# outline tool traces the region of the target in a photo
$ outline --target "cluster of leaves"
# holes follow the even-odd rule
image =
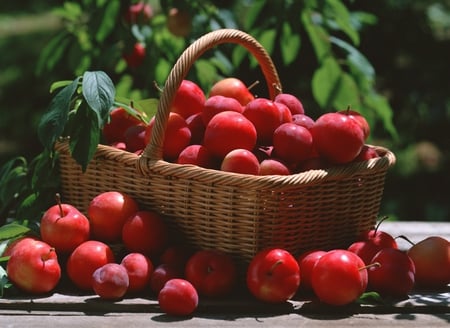
[[[56,87],[62,84],[67,84],[52,100],[49,109],[43,116],[38,128],[38,136],[47,151],[51,152],[57,139],[63,136],[70,137],[69,142],[71,152],[73,156],[81,165],[83,170],[85,170],[89,161],[91,160],[100,141],[101,135],[101,129],[108,120],[110,111],[114,103],[115,92],[115,88],[110,78],[103,72],[93,72],[87,71],[81,76],[72,81],[58,83]]]
[[[365,56],[358,50],[361,29],[365,26],[376,22],[376,17],[366,12],[351,12],[342,0],[318,0],[277,2],[262,0],[220,2],[193,0],[188,3],[174,0],[149,1],[154,14],[148,23],[128,23],[123,15],[132,1],[116,1],[84,0],[79,2],[67,1],[55,12],[65,20],[65,28],[58,33],[44,50],[37,69],[41,72],[57,69],[59,65],[68,66],[77,76],[90,69],[102,70],[108,73],[115,82],[118,95],[130,98],[141,99],[158,96],[158,91],[153,87],[153,83],[163,84],[175,62],[189,43],[207,32],[220,28],[236,28],[244,30],[255,37],[273,57],[281,72],[295,71],[304,59],[315,57],[314,71],[298,74],[295,81],[289,75],[286,84],[299,85],[299,80],[311,82],[298,88],[289,88],[298,95],[306,94],[305,88],[310,89],[315,107],[319,108],[319,112],[342,109],[350,105],[366,116],[373,127],[378,121],[392,137],[396,137],[396,130],[392,122],[392,110],[387,100],[375,90],[375,70]],[[250,76],[257,76],[257,62],[241,47],[220,47],[203,56],[196,61],[189,76],[207,90],[219,77],[232,75],[239,76],[250,69]],[[168,11],[172,6],[188,11],[192,17],[192,28],[190,34],[185,38],[172,35],[166,26]],[[127,67],[122,55],[137,42],[146,46],[146,58],[141,67],[135,68]]]
[[[0,226],[12,223],[28,227],[32,230],[37,231],[38,227],[37,222],[40,220],[42,212],[54,198],[54,191],[59,186],[58,169],[50,158],[49,153],[44,151],[29,162],[23,157],[17,157],[10,160],[3,165],[0,169]],[[0,235],[0,240],[5,239],[4,236]]]

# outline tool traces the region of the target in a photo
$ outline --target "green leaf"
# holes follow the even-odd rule
[[[338,81],[339,81],[333,96],[332,103],[333,107],[338,110],[342,110],[348,107],[349,105],[355,108],[360,108],[360,91],[352,76],[347,73],[343,72]]]
[[[65,1],[63,7],[60,7],[53,10],[53,13],[58,16],[67,20],[72,21],[77,21],[82,14],[83,14],[83,9],[82,11],[81,5],[73,1]]]
[[[352,41],[356,45],[358,45],[360,41],[358,32],[353,26],[350,13],[346,6],[339,0],[328,0],[325,2],[329,9],[327,12],[334,18],[335,22],[338,26]]]
[[[354,11],[350,13],[350,18],[352,25],[356,30],[361,31],[365,24],[366,25],[374,25],[376,24],[378,20],[377,16],[371,13],[359,11]]]
[[[96,120],[101,128],[108,116],[110,108],[113,106],[115,94],[115,87],[108,75],[102,71],[88,72],[90,71],[84,73],[83,77],[82,90],[83,95],[90,109],[94,111],[97,116]]]
[[[172,68],[172,66],[170,62],[163,58],[159,58],[155,70],[155,79],[158,84],[164,84]]]
[[[120,1],[112,0],[114,1],[108,1],[103,11],[103,14],[99,21],[100,23],[97,28],[94,28],[96,31],[95,39],[100,43],[104,41],[110,34],[116,26],[116,18],[120,11]]]
[[[72,83],[68,85],[56,94],[51,101],[48,110],[42,116],[38,126],[38,135],[39,139],[45,148],[49,150],[53,149],[54,143],[62,134],[68,119],[68,115],[70,108],[72,98],[77,88],[80,77],[77,77]]]
[[[28,168],[26,159],[22,157],[16,157],[3,164],[0,169],[0,217],[5,217],[9,215],[11,210],[15,207],[18,199],[27,186],[27,172]]]
[[[275,45],[276,31],[275,29],[266,29],[262,31],[262,32],[259,36],[259,41],[269,54],[272,54]]]
[[[98,117],[94,112],[82,104],[78,109],[72,119],[73,120],[72,129],[70,133],[71,138],[69,144],[70,151],[72,156],[81,167],[82,171],[85,172],[88,164],[93,157],[95,153],[100,140],[101,130],[97,121]]]
[[[1,180],[0,197],[0,210],[3,212],[21,193],[23,189],[27,186],[27,169],[26,165],[22,166],[17,166],[12,168],[7,174],[3,175]]]
[[[154,98],[147,98],[149,99],[145,99],[134,102],[135,107],[140,110],[146,114],[147,120],[152,117],[156,114],[159,101],[158,99]]]
[[[213,85],[216,80],[217,74],[217,70],[215,66],[208,60],[204,59],[198,59],[194,64],[194,66],[196,70],[196,76],[198,77],[198,81],[202,88],[204,90]]]
[[[339,86],[340,80],[342,76],[342,71],[336,60],[332,57],[327,57],[323,62],[321,66],[316,70],[313,76],[312,83],[312,88],[313,94],[315,99],[321,107],[321,108],[326,109],[331,106]]]
[[[233,69],[234,69],[233,65],[229,58],[221,51],[220,50],[216,50],[215,52],[214,50],[214,57],[211,58],[210,61],[212,63],[221,71],[221,73],[227,76],[231,75],[233,73]]]
[[[73,82],[72,80],[65,80],[61,81],[57,81],[52,83],[50,87],[50,93],[52,93],[56,90],[65,87]]]
[[[347,60],[349,65],[352,69],[352,71],[359,74],[364,76],[368,83],[373,83],[375,76],[375,71],[373,67],[366,57],[354,47],[349,43],[335,37],[330,37],[331,42],[347,52]]]
[[[73,38],[70,34],[64,31],[59,33],[49,41],[40,54],[39,58],[36,65],[36,73],[39,75],[47,71],[52,71],[56,65],[62,58],[67,49],[72,42]]]
[[[384,127],[387,131],[394,139],[398,140],[398,134],[396,129],[393,123],[393,111],[386,98],[372,91],[372,92],[367,95],[364,99],[365,104],[376,112],[380,118],[382,122]]]
[[[29,232],[31,230],[27,227],[16,223],[11,223],[0,226],[0,240],[5,240],[17,237],[25,234]]]
[[[329,54],[331,49],[329,39],[329,35],[327,31],[313,19],[313,15],[319,15],[308,8],[301,11],[301,19],[303,23],[305,29],[313,46],[315,52],[319,62],[325,59]]]
[[[277,33],[275,29],[264,29],[259,32],[256,32],[253,34],[258,35],[257,39],[259,40],[258,41],[267,52],[270,56],[273,52]],[[251,67],[255,67],[259,64],[258,63],[255,57],[251,55],[250,60],[250,65]]]
[[[266,0],[261,0],[257,1],[252,1],[252,5],[248,7],[250,9],[246,12],[244,21],[243,26],[244,24],[244,30],[250,30],[254,25],[262,10],[266,4]]]
[[[59,177],[58,166],[54,160],[55,158],[50,155],[46,150],[37,155],[31,162],[29,166],[29,169],[31,173],[31,188],[34,190],[38,190],[41,188],[53,187],[58,185],[59,181],[58,177]]]
[[[290,23],[286,21],[283,23],[282,27],[280,45],[283,62],[286,66],[290,64],[297,58],[300,47],[301,42],[300,35],[296,33],[293,33]]]
[[[356,302],[356,303],[361,304],[367,304],[371,305],[380,304],[384,304],[386,303],[380,295],[379,293],[375,292],[365,292],[360,296]]]
[[[233,66],[235,67],[239,67],[244,59],[248,56],[248,52],[244,47],[240,46],[235,46],[237,47],[234,47],[231,57]]]

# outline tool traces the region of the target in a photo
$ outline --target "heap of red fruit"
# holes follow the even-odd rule
[[[58,196],[57,203],[46,211],[42,218],[40,239],[35,237],[23,237],[10,244],[3,255],[10,256],[7,266],[8,278],[19,288],[26,292],[39,294],[54,291],[64,271],[76,288],[88,292],[94,292],[103,299],[117,300],[134,293],[152,293],[157,295],[162,309],[169,314],[186,315],[192,313],[197,306],[199,296],[222,297],[233,291],[238,281],[236,264],[231,256],[223,252],[211,249],[193,251],[183,245],[174,244],[164,218],[156,212],[140,209],[136,201],[127,194],[116,191],[102,192],[91,200],[85,216],[71,204],[63,204]],[[436,289],[446,287],[450,282],[450,244],[446,239],[436,236],[431,236],[415,244],[406,252],[398,249],[395,239],[389,234],[380,230],[379,225],[372,230],[364,232],[359,239],[346,249],[314,250],[295,256],[282,248],[263,249],[254,256],[247,269],[246,283],[249,290],[257,299],[268,302],[284,302],[294,297],[298,291],[312,291],[322,302],[333,305],[344,305],[355,301],[367,290],[373,290],[384,296],[397,298],[406,297],[415,286]],[[122,244],[126,253],[117,254],[111,249],[111,244]],[[64,270],[60,267],[59,257],[66,258]]]
[[[306,114],[301,101],[293,95],[284,93],[279,94],[272,100],[264,98],[255,98],[247,86],[238,78],[225,78],[213,85],[207,96],[197,84],[188,80],[183,80],[172,102],[168,119],[163,147],[163,159],[175,163],[197,165],[206,168],[232,172],[259,175],[279,174],[284,175],[301,172],[313,168],[321,168],[374,158],[379,156],[376,151],[365,143],[371,131],[365,117],[350,109],[325,114],[314,120]],[[150,141],[155,118],[146,126],[120,108],[111,112],[111,122],[104,129],[105,141],[109,144],[133,152],[140,153]]]
[[[162,311],[171,315],[190,315],[196,310],[200,297],[217,298],[225,297],[239,288],[238,268],[234,258],[222,251],[211,249],[193,250],[172,238],[164,217],[155,212],[141,209],[135,200],[124,192],[111,191],[101,193],[92,200],[85,215],[70,204],[64,204],[57,196],[57,204],[48,209],[41,219],[41,237],[21,237],[10,244],[2,256],[9,256],[7,271],[8,277],[15,286],[27,293],[41,294],[55,291],[64,273],[73,286],[86,293],[94,293],[103,300],[114,301],[137,295],[148,295],[156,298]],[[345,249],[313,250],[300,254],[293,254],[282,248],[269,248],[260,250],[248,264],[244,282],[250,294],[260,301],[272,303],[286,302],[292,299],[300,292],[315,296],[320,302],[339,307],[354,302],[366,291],[377,291],[382,297],[401,298],[407,297],[414,287],[432,289],[445,288],[450,282],[450,242],[438,236],[431,236],[415,244],[406,251],[399,250],[394,238],[377,227],[360,235],[361,239]],[[111,245],[121,245],[119,251]]]

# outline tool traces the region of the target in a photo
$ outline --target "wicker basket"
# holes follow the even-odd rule
[[[325,249],[348,246],[360,232],[373,226],[377,218],[386,174],[389,167],[395,163],[395,155],[386,148],[376,147],[380,158],[322,170],[313,170],[287,176],[258,176],[230,173],[188,165],[173,164],[162,160],[162,145],[171,101],[181,82],[186,76],[194,61],[206,51],[222,43],[232,43],[244,46],[257,60],[265,77],[271,99],[282,90],[278,75],[270,58],[263,48],[255,39],[243,32],[236,30],[224,29],[206,34],[186,49],[174,66],[168,77],[160,100],[151,142],[141,156],[103,145],[99,145],[93,160],[89,163],[87,171],[83,173],[70,155],[67,142],[61,142],[55,145],[60,154],[62,189],[65,200],[85,211],[91,199],[102,191],[119,190],[134,196],[143,208],[155,210],[165,215],[171,228],[180,233],[192,247],[199,249],[219,249],[229,253],[242,263],[247,263],[257,251],[270,246],[282,247],[296,254],[305,250],[319,248]]]

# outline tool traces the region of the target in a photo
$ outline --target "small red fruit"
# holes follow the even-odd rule
[[[158,295],[158,302],[161,309],[163,311],[167,314],[177,316],[187,316],[192,314],[197,309],[199,296],[193,285],[188,280],[176,278],[168,281],[161,290]]]
[[[309,116],[305,114],[294,114],[296,115],[292,115],[292,122],[296,124],[304,127],[308,129],[308,130],[312,128],[314,125],[315,121]]]
[[[94,238],[104,242],[119,242],[121,238],[123,226],[128,217],[129,217],[138,211],[138,204],[132,197],[122,192],[116,191],[108,191],[99,194],[93,198],[89,204],[87,212],[90,222],[91,233]]]
[[[349,108],[348,109],[337,112],[348,116],[353,119],[356,120],[361,127],[363,131],[364,137],[364,141],[365,139],[366,141],[370,134],[370,127],[365,117],[358,112]]]
[[[166,282],[172,279],[177,278],[184,278],[184,267],[182,272],[180,268],[179,268],[170,264],[162,263],[155,268],[150,278],[150,289],[157,295],[164,286]]]
[[[383,231],[379,230],[381,223],[388,217],[385,217],[379,221],[375,228],[371,230],[365,231],[359,236],[358,240],[351,244],[348,248],[348,250],[353,252],[359,256],[367,266],[372,262],[373,257],[382,249],[387,248],[392,248],[397,249],[398,247],[396,240],[389,234]]]
[[[70,255],[66,264],[66,269],[69,279],[80,289],[89,291],[92,290],[92,275],[96,269],[97,269],[108,263],[113,263],[115,260],[114,255],[110,247],[106,244],[102,242],[94,240],[88,240],[77,247]]]
[[[93,290],[100,298],[108,300],[118,300],[122,298],[126,293],[128,289],[129,285],[129,279],[128,274],[126,270],[122,265],[115,263],[107,263],[94,271],[92,275],[92,284]]]
[[[202,145],[189,145],[180,153],[175,163],[182,164],[190,164],[199,166],[205,168],[211,168],[215,167],[215,159],[206,147]]]
[[[135,125],[142,123],[139,119],[132,115],[128,113],[125,109],[121,107],[117,107],[110,112],[110,119],[109,123],[105,124],[102,131],[104,137],[107,144],[111,144],[115,142],[125,142],[125,133],[128,128]]]
[[[383,296],[390,296],[396,298],[400,298],[407,297],[407,294],[412,291],[415,283],[415,268],[414,263],[410,257],[404,252],[398,249],[390,248],[384,248],[377,253],[372,259],[372,263],[379,263],[379,265],[370,267],[368,271],[369,287]]]
[[[129,281],[129,285],[127,291],[129,293],[143,292],[149,285],[151,276],[154,270],[152,261],[146,256],[140,253],[128,253],[122,260],[120,264],[126,269],[128,275]]]
[[[175,161],[183,149],[184,149],[190,144],[191,138],[191,131],[188,126],[186,121],[181,115],[174,112],[170,112],[169,115],[165,132],[164,131],[163,154],[163,159],[170,161]],[[147,127],[145,135],[146,145],[150,142],[153,127],[155,123],[155,117],[153,117]]]
[[[232,257],[225,253],[214,250],[201,250],[193,254],[186,263],[185,274],[187,280],[191,282],[198,292],[199,294],[211,297],[217,297],[222,296],[231,292],[235,285],[237,277],[237,267]]]
[[[243,115],[252,122],[256,129],[257,133],[257,140],[258,144],[263,145],[271,145],[272,143],[274,132],[283,122],[284,118],[280,109],[274,102],[268,99],[262,98],[256,98],[248,103],[244,108]]]
[[[338,306],[345,305],[354,302],[363,294],[366,289],[368,281],[368,277],[367,270],[363,261],[355,254],[346,250],[335,249],[323,254],[317,261],[312,270],[311,277],[311,284],[314,292],[321,301],[327,304]]]
[[[311,134],[308,129],[305,128],[294,123],[284,123],[275,130],[273,136],[273,150],[272,154],[290,165],[296,165],[302,161],[310,157],[313,147],[313,139]]]
[[[249,264],[246,276],[247,286],[252,294],[258,299],[266,302],[277,303],[284,302],[292,298],[297,291],[300,284],[300,271],[297,260],[287,250],[276,248],[271,248],[263,250],[256,254]]]
[[[53,290],[58,283],[61,277],[61,270],[55,250],[48,244],[40,240],[26,239],[16,245],[8,260],[6,269],[8,277],[12,283],[20,289],[28,293],[39,294],[47,293]]]
[[[202,89],[195,82],[188,80],[183,80],[180,85],[174,96],[170,109],[171,112],[176,113],[180,115],[185,119],[195,114],[202,112],[206,98],[204,93]]]
[[[205,105],[203,110],[201,114],[203,122],[205,126],[208,124],[212,117],[221,112],[228,111],[232,111],[242,113],[244,109],[240,103],[236,99],[219,95],[214,95],[216,96],[211,96],[205,101]]]
[[[129,67],[133,69],[138,67],[141,66],[145,59],[146,55],[146,48],[144,44],[140,43],[135,43],[130,51],[124,53],[123,58],[126,62],[128,66]]]
[[[244,149],[234,149],[227,154],[224,158],[221,164],[221,170],[226,172],[230,172],[246,174],[251,174],[255,175],[259,174],[259,162],[257,158],[251,151]]]
[[[125,140],[126,150],[133,153],[144,149],[146,145],[145,139],[146,127],[144,124],[140,124],[129,127],[126,131],[124,136]]]
[[[299,99],[295,96],[291,94],[283,93],[279,93],[274,99],[275,102],[281,103],[287,106],[290,110],[292,115],[299,114],[304,114],[304,110],[303,105]]]
[[[379,158],[380,156],[374,148],[368,145],[364,145],[361,151],[358,155],[354,160],[355,162],[366,161],[373,158]]]
[[[250,91],[243,81],[237,78],[229,77],[230,78],[225,78],[215,83],[212,87],[209,94],[210,97],[214,96],[219,95],[236,99],[243,107],[248,103],[254,99],[254,95]]]
[[[123,225],[122,236],[122,240],[124,245],[128,251],[141,253],[151,258],[156,255],[160,255],[164,250],[168,241],[168,229],[161,215],[160,216],[157,212],[141,210],[128,217]]]
[[[206,127],[204,138],[204,144],[213,155],[223,159],[230,151],[240,148],[252,151],[256,145],[257,135],[254,125],[241,113],[230,111],[226,111],[216,114],[210,121]]]
[[[312,291],[312,273],[314,266],[319,259],[326,253],[326,251],[318,250],[314,250],[303,253],[297,258],[301,275],[301,281],[300,288],[305,291]]]
[[[282,162],[280,160],[268,158],[261,161],[259,169],[259,175],[289,175],[290,171],[288,167]]]
[[[320,156],[333,163],[338,164],[344,164],[353,161],[361,151],[364,144],[364,133],[359,123],[348,115],[340,113],[326,113],[319,117],[315,122],[314,126],[310,129],[314,142],[314,146]]]
[[[42,240],[55,248],[58,253],[69,253],[82,243],[88,240],[90,236],[90,224],[86,216],[73,206],[69,204],[62,204],[59,194],[56,195],[57,204],[49,208],[42,216],[40,224],[40,232]]]
[[[148,24],[153,16],[153,11],[151,6],[147,3],[143,1],[141,1],[134,4],[131,4],[128,8],[124,16],[126,22],[130,24],[140,24],[138,25]]]

